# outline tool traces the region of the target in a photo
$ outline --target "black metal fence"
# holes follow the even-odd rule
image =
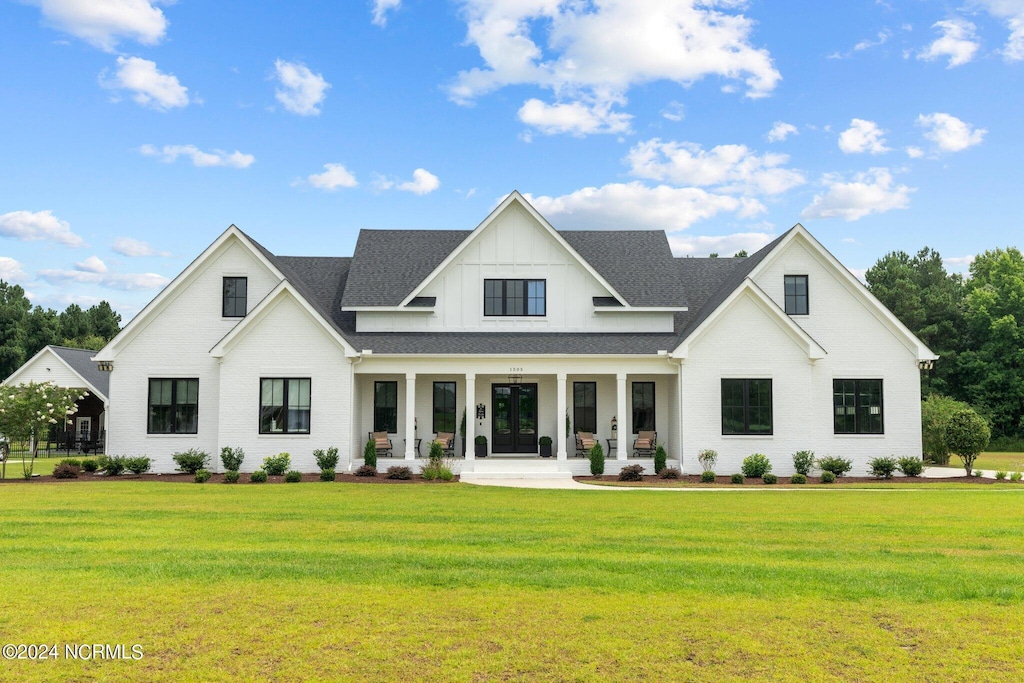
[[[105,452],[105,430],[94,430],[88,433],[69,431],[52,431],[47,440],[39,443],[36,456],[42,458],[65,456],[75,453],[92,453],[97,454]],[[19,460],[31,456],[30,442],[12,442],[5,444],[8,459]]]

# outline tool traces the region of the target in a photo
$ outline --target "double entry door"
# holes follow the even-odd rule
[[[537,384],[492,384],[492,453],[538,453],[537,439],[538,395]]]

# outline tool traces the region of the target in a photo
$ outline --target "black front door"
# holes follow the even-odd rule
[[[537,453],[537,394],[537,384],[522,384],[518,385],[494,384],[492,388],[492,453]]]

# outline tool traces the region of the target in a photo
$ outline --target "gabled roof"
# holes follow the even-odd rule
[[[51,354],[69,370],[82,379],[82,387],[97,395],[102,401],[106,402],[109,395],[109,373],[99,371],[97,363],[91,360],[96,351],[88,349],[78,349],[60,346],[48,345],[43,348],[4,381],[10,383],[26,368],[45,354]]]

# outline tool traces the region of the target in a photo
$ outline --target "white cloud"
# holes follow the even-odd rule
[[[119,274],[88,272],[80,270],[45,269],[38,272],[39,277],[53,284],[62,284],[70,282],[85,284],[93,284],[108,288],[127,291],[160,289],[170,282],[170,279],[155,273],[129,274]]]
[[[106,273],[108,269],[105,263],[96,256],[91,256],[86,259],[75,264],[77,270],[101,274]]]
[[[909,146],[905,148],[907,154],[911,159],[915,159],[920,158],[924,155],[924,151],[920,148],[915,146]]]
[[[948,152],[962,151],[970,147],[981,143],[987,133],[987,129],[977,128],[947,113],[938,112],[927,115],[919,115],[917,119],[917,125],[924,127],[926,131],[923,136],[933,142],[939,151]]]
[[[48,210],[33,212],[21,210],[0,215],[0,236],[8,237],[22,241],[39,241],[46,240],[72,247],[84,246],[84,240],[78,235],[72,232],[68,222],[57,218]]]
[[[868,152],[872,154],[878,154],[890,151],[886,144],[884,135],[885,131],[878,127],[876,123],[872,121],[855,118],[851,120],[850,127],[839,135],[838,145],[840,149],[847,154]]]
[[[386,14],[390,11],[400,9],[402,0],[373,0],[373,4],[372,11],[373,15],[372,24],[382,27],[386,27],[387,18]]]
[[[320,115],[320,107],[326,96],[326,91],[332,86],[319,74],[314,74],[306,65],[297,62],[293,63],[278,59],[275,63],[275,77],[281,85],[275,92],[276,99],[289,111],[303,116]]]
[[[743,145],[720,145],[706,151],[697,143],[665,141],[655,138],[637,143],[629,152],[625,160],[630,165],[630,174],[638,177],[682,185],[716,187],[721,191],[729,193],[737,192],[772,195],[781,193],[806,182],[801,173],[781,167],[789,160],[788,155],[775,153],[757,154]]]
[[[798,135],[798,130],[794,125],[781,121],[776,121],[767,135],[767,140],[770,142],[778,142],[785,141],[789,135]]]
[[[739,251],[744,250],[751,254],[765,246],[774,238],[773,234],[760,232],[747,232],[720,236],[669,236],[669,242],[673,253],[677,256],[706,256],[712,253],[716,253],[723,257],[730,257]]]
[[[14,282],[23,281],[27,278],[22,266],[22,264],[13,258],[4,256],[0,256],[0,280],[8,282]]]
[[[422,168],[417,168],[413,173],[413,180],[401,183],[396,186],[398,190],[410,192],[420,195],[424,195],[434,191],[441,185],[438,177]]]
[[[632,115],[610,111],[612,103],[606,102],[589,105],[582,102],[562,103],[549,105],[535,97],[526,101],[518,111],[520,121],[536,128],[546,135],[569,133],[576,136],[598,133],[622,133],[629,132]]]
[[[968,255],[961,257],[951,257],[943,258],[943,264],[948,270],[960,272],[967,271],[975,259],[975,255]]]
[[[1007,42],[1002,52],[1005,61],[1017,61],[1024,60],[1024,4],[1019,0],[974,0],[972,5],[981,7],[997,18],[1004,20],[1010,32]]]
[[[941,36],[917,54],[918,59],[931,61],[936,59],[948,57],[947,69],[968,63],[973,59],[980,46],[976,36],[976,28],[974,23],[958,18],[936,22],[932,27],[940,31]]]
[[[114,240],[112,247],[113,251],[121,255],[129,257],[141,257],[154,256],[169,257],[173,255],[167,251],[158,251],[146,242],[128,237],[119,237]]]
[[[180,84],[176,76],[160,72],[155,62],[136,57],[128,57],[118,56],[117,61],[118,68],[113,78],[107,79],[105,70],[100,75],[100,82],[103,87],[111,89],[126,90],[133,92],[132,99],[140,105],[163,111],[173,108],[187,106],[190,102],[188,88]]]
[[[236,168],[247,168],[255,162],[255,157],[250,154],[244,154],[237,150],[233,152],[215,149],[211,152],[204,152],[194,145],[166,145],[159,149],[152,145],[147,144],[139,148],[140,153],[146,156],[159,157],[164,163],[174,163],[180,155],[191,158],[194,166],[201,167],[211,167],[224,166]]]
[[[652,188],[636,181],[625,184],[621,183],[608,184],[601,187],[587,187],[559,197],[524,195],[542,213],[560,228],[620,229],[627,228],[663,229],[670,232],[681,230],[700,220],[710,218],[722,212],[732,212],[743,218],[749,218],[765,211],[765,206],[755,199],[710,193],[698,187],[677,188],[661,185]]]
[[[156,44],[164,36],[168,23],[162,11],[154,5],[163,4],[157,0],[26,0],[39,7],[46,22],[60,30],[80,38],[103,50],[113,51],[120,39],[125,38],[147,45]]]
[[[300,180],[293,183],[293,186],[301,184],[304,182],[314,187],[329,191],[334,191],[340,187],[349,188],[357,186],[358,182],[354,175],[345,168],[344,165],[337,163],[326,163],[322,173],[309,175],[304,181]]]
[[[839,174],[827,174],[822,177],[822,183],[827,189],[826,193],[816,195],[810,205],[800,214],[803,219],[843,218],[847,221],[853,221],[875,213],[882,213],[895,209],[906,209],[909,205],[909,195],[917,189],[903,185],[896,185],[888,168],[872,168],[868,171],[856,174],[852,180],[847,183]]]
[[[671,101],[661,112],[662,117],[668,120],[675,122],[682,121],[685,117],[685,108],[683,104],[676,101]]]
[[[842,238],[841,242],[845,244],[858,245],[860,245],[860,242],[854,238],[846,237],[848,238]]]
[[[877,38],[874,40],[866,39],[859,42],[852,48],[856,51],[862,51],[885,44],[892,36],[892,31],[887,28],[885,28],[877,34]]]

